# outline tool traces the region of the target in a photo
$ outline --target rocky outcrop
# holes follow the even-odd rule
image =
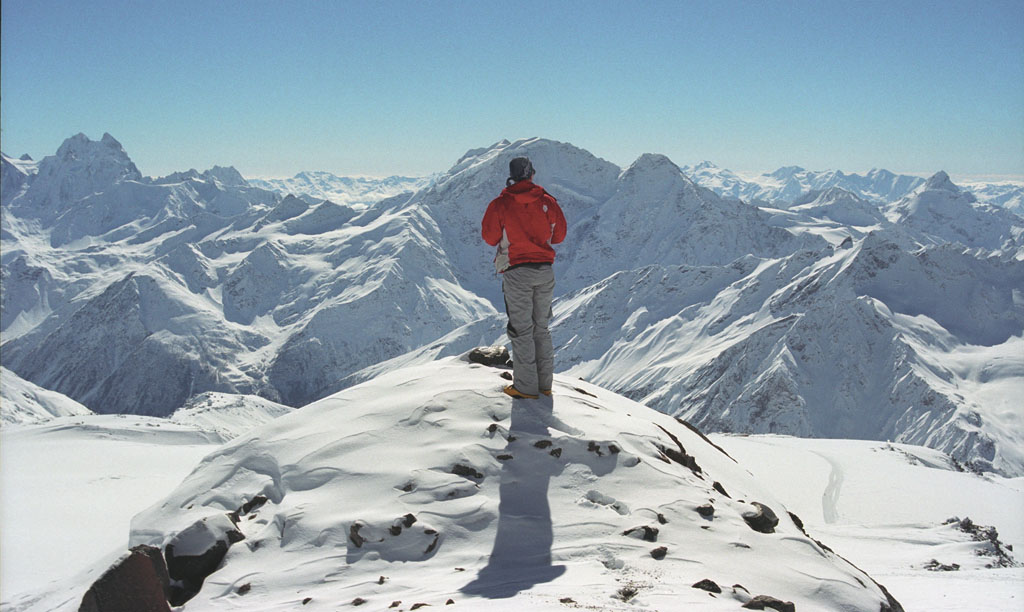
[[[151,546],[141,545],[132,548],[129,554],[109,569],[91,586],[82,599],[78,612],[170,612],[170,607],[168,603],[169,581],[168,571],[159,549]]]

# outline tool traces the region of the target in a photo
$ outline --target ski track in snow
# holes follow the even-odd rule
[[[828,483],[822,495],[822,510],[824,519],[827,524],[833,524],[837,522],[839,517],[838,508],[838,504],[844,477],[843,469],[840,463],[834,459],[820,452],[815,451],[810,451],[828,462],[831,468]]]

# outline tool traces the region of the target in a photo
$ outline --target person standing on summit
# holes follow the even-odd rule
[[[482,221],[482,239],[490,245],[498,247],[495,262],[496,270],[503,275],[502,285],[508,318],[507,333],[512,345],[513,369],[513,384],[504,388],[504,392],[514,398],[536,399],[540,393],[551,395],[554,359],[551,338],[548,326],[551,315],[551,304],[555,281],[552,268],[555,252],[551,245],[562,242],[566,235],[566,220],[556,200],[541,187],[532,181],[535,171],[528,157],[516,157],[510,161],[506,188],[488,206]]]

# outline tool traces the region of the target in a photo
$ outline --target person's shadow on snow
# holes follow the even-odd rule
[[[565,572],[565,565],[552,565],[553,527],[547,492],[550,478],[563,470],[563,463],[550,453],[554,447],[538,448],[532,444],[538,439],[546,439],[549,424],[555,427],[558,421],[552,417],[553,399],[543,396],[536,400],[514,400],[509,433],[512,438],[504,452],[514,457],[504,462],[501,470],[499,513],[496,537],[488,563],[472,582],[462,588],[461,592],[493,599],[509,598],[536,585],[554,580]]]

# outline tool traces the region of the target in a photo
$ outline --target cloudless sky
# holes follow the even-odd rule
[[[783,165],[862,172],[874,167],[924,175],[943,169],[954,175],[1024,175],[1024,1],[1016,0],[612,1],[229,1],[3,0],[0,60],[0,138],[6,155],[51,156],[64,139],[80,131],[97,140],[107,131],[120,141],[144,174],[156,176],[187,169],[232,164],[247,176],[288,176],[305,169],[351,174],[423,174],[446,170],[467,150],[507,139],[537,136],[570,142],[624,167],[645,151],[666,154],[681,166],[707,159],[737,171],[770,171]]]

